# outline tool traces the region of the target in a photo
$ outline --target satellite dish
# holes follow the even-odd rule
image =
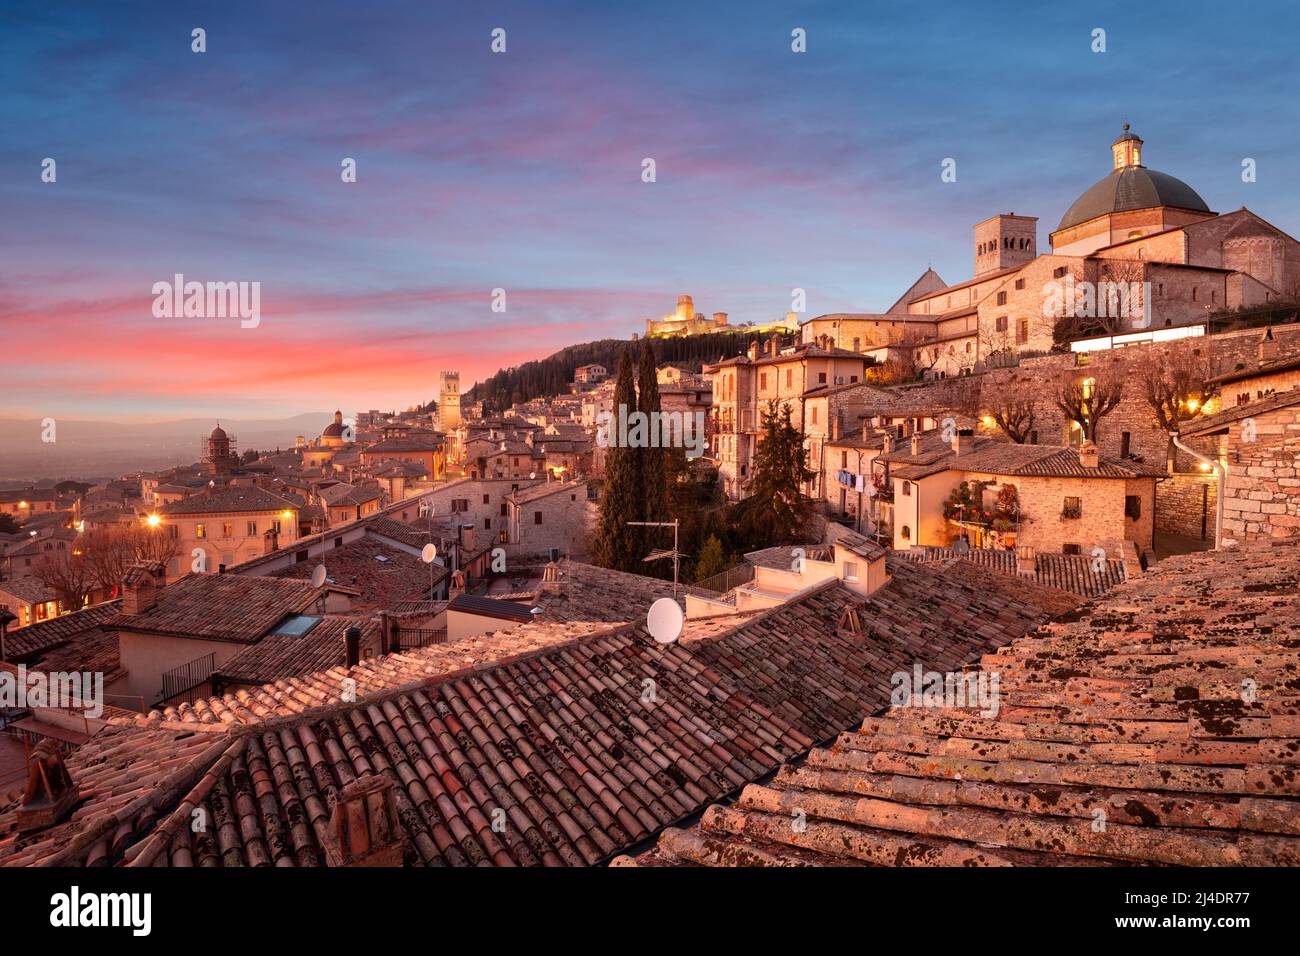
[[[436,545],[429,543],[424,546],[421,555],[422,560],[426,563],[433,563],[437,557],[437,549]]]
[[[661,644],[670,644],[676,642],[683,630],[685,617],[680,605],[672,598],[660,598],[651,605],[647,617],[647,627],[654,640]]]
[[[316,567],[312,572],[311,581],[312,587],[319,588],[325,584],[327,575],[325,566],[322,564]]]

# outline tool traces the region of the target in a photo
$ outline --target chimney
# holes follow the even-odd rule
[[[61,822],[69,816],[79,800],[80,794],[65,765],[57,743],[52,738],[44,738],[34,748],[27,766],[27,779],[16,821],[17,829],[21,832],[43,829]]]
[[[1034,546],[1022,545],[1016,548],[1016,570],[1018,575],[1032,578],[1036,576],[1036,554]]]
[[[1278,358],[1278,346],[1270,327],[1261,339],[1259,345],[1259,359],[1261,363],[1269,362]]]
[[[385,653],[397,653],[401,652],[400,629],[392,615],[387,610],[381,610],[379,614],[381,634],[381,645]]]
[[[861,436],[864,442],[870,438],[872,427],[873,427],[872,420],[868,419],[864,419],[862,423],[861,432]]]
[[[122,601],[122,613],[132,615],[145,613],[156,605],[158,590],[162,587],[164,575],[162,564],[138,562],[132,565],[123,577]]]
[[[369,774],[358,778],[343,787],[331,812],[323,845],[327,866],[396,867],[403,864],[403,826],[397,811],[393,781],[383,774]]]
[[[551,562],[544,567],[541,591],[548,593],[560,593],[562,589],[560,578],[558,564]]]
[[[839,438],[840,426],[840,415],[838,411],[830,416],[831,437],[832,441],[837,441]]]
[[[902,430],[901,437],[908,437],[914,434],[913,422],[910,418],[909,419],[905,419],[901,425]]]
[[[962,428],[956,430],[951,442],[951,446],[954,454],[959,456],[968,453],[973,449],[974,441],[973,430],[969,428]]]
[[[1099,467],[1099,451],[1097,445],[1090,441],[1085,441],[1079,450],[1079,458],[1081,466],[1085,468],[1095,469]]]
[[[757,339],[751,342],[747,352],[747,356],[751,361],[758,359],[758,353],[759,345]]]
[[[891,454],[895,449],[895,443],[894,436],[889,432],[885,432],[883,436],[882,454]]]
[[[921,452],[921,444],[922,436],[919,434],[911,434],[911,456],[918,456]]]
[[[350,626],[345,630],[345,666],[350,668],[356,666],[360,660],[360,648],[362,633],[360,627]]]

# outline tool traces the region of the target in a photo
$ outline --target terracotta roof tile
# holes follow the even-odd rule
[[[288,614],[302,612],[315,605],[326,589],[318,589],[303,581],[248,577],[229,574],[191,574],[162,589],[154,606],[139,614],[120,614],[103,622],[106,628],[213,638],[234,642],[254,643]]]
[[[982,669],[1000,676],[1000,708],[994,718],[955,708],[896,707],[810,754],[801,765],[784,765],[769,784],[747,786],[733,807],[711,806],[693,830],[667,830],[646,861],[653,865],[1066,865],[1071,864],[1300,865],[1300,780],[1294,757],[1300,726],[1300,623],[1295,596],[1300,577],[1300,545],[1277,545],[1171,558],[1081,610],[983,657]]]
[[[93,738],[69,760],[74,780],[97,764],[101,747],[152,734],[221,742],[198,766],[152,781],[148,824],[134,823],[106,847],[69,824],[60,838],[1,862],[44,862],[53,851],[64,861],[156,865],[319,864],[326,821],[345,786],[377,775],[394,783],[406,863],[420,865],[591,865],[626,850],[880,709],[888,694],[888,673],[920,654],[937,666],[956,666],[1023,633],[1073,600],[1026,583],[995,592],[982,569],[964,565],[943,578],[930,567],[897,562],[891,582],[866,601],[831,580],[789,604],[727,621],[691,622],[683,641],[660,646],[643,630],[644,598],[663,590],[657,581],[622,606],[636,610],[635,623],[531,624],[476,638],[473,646],[444,645],[376,659],[153,715],[143,726],[114,727],[110,738]],[[862,607],[863,633],[839,628],[850,605]],[[590,594],[595,570],[569,564],[569,582],[586,577]],[[627,592],[630,575],[614,575],[607,587]],[[198,808],[210,825],[199,833],[189,824]]]

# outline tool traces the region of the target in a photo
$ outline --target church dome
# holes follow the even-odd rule
[[[1143,141],[1125,125],[1124,131],[1112,144],[1115,166],[1110,175],[1090,187],[1068,208],[1057,228],[1057,232],[1112,213],[1164,206],[1209,213],[1209,207],[1195,190],[1184,182],[1168,174],[1149,169],[1141,165],[1141,149]]]
[[[228,440],[228,435],[218,424],[211,432],[209,436],[209,441],[224,441]]]
[[[336,410],[334,422],[326,426],[322,433],[322,438],[342,438],[344,435],[344,426],[341,411]]]

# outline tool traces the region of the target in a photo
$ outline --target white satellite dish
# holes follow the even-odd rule
[[[322,564],[315,567],[312,573],[311,580],[312,587],[318,588],[322,587],[326,582],[327,572],[325,566]]]
[[[673,598],[660,598],[652,604],[647,615],[647,627],[654,640],[661,644],[670,644],[676,642],[683,630],[685,617],[681,607]]]
[[[436,545],[429,543],[424,546],[421,555],[422,560],[426,563],[433,563],[437,557],[437,549]]]

